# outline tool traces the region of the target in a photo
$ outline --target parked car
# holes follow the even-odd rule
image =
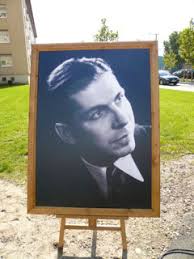
[[[159,84],[162,85],[169,85],[171,84],[176,85],[179,81],[179,77],[176,76],[171,74],[169,71],[163,70],[159,70]]]
[[[181,69],[179,70],[174,72],[173,75],[178,76],[180,78],[184,78],[189,79],[194,78],[194,70],[192,69]]]
[[[178,70],[172,73],[174,75],[179,77],[180,78],[184,77],[184,73],[186,73],[186,69],[182,69]]]

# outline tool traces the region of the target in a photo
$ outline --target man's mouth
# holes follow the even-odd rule
[[[121,142],[126,139],[128,139],[129,134],[128,136],[128,134],[124,134],[124,135],[117,139],[111,142],[114,143]]]

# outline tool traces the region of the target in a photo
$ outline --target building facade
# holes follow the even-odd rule
[[[29,82],[31,61],[31,44],[35,43],[35,40],[37,36],[36,31],[32,10],[31,4],[30,0],[0,0],[0,85],[13,84],[28,84]]]

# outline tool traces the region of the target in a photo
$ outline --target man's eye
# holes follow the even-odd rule
[[[94,112],[88,116],[89,118],[89,120],[96,120],[100,118],[103,114],[103,111],[96,111]]]
[[[120,93],[117,97],[115,102],[117,103],[121,102],[124,97],[125,97],[124,93]]]

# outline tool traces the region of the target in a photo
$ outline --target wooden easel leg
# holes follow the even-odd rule
[[[65,221],[65,218],[61,218],[60,234],[59,236],[58,251],[58,259],[59,259],[61,258],[63,254],[64,238]]]
[[[89,226],[91,229],[95,229],[96,227],[96,222],[97,224],[96,218],[89,218]]]
[[[64,245],[64,236],[65,222],[65,218],[61,218],[61,220],[60,233],[58,247],[63,247]]]
[[[92,251],[92,257],[95,257],[96,255],[96,244],[97,234],[97,230],[103,230],[116,231],[120,231],[121,233],[122,244],[123,250],[123,254],[122,258],[125,259],[127,259],[127,244],[126,237],[125,224],[125,220],[124,218],[120,218],[120,227],[110,226],[97,226],[97,218],[95,217],[89,217],[88,220],[88,226],[78,225],[66,225],[66,218],[62,216],[61,221],[60,230],[58,248],[58,256],[57,258],[59,259],[63,257],[64,236],[64,234],[65,229],[82,229],[93,230],[93,234]]]
[[[125,223],[124,219],[120,219],[121,229],[121,234],[122,242],[123,250],[127,250],[127,246],[126,235],[125,227]]]

